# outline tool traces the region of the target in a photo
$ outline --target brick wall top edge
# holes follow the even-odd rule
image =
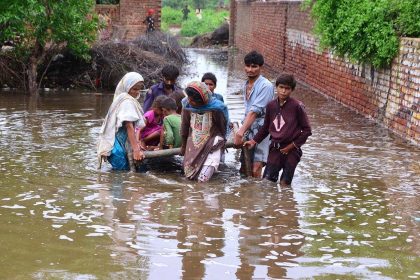
[[[96,4],[96,7],[102,8],[111,7],[117,7],[121,5],[118,4]]]
[[[420,42],[420,38],[412,37],[401,37],[401,40],[411,41],[415,41]]]

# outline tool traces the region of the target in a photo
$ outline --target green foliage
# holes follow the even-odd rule
[[[0,25],[1,27],[0,40],[13,40],[17,43],[16,50],[28,54],[36,55],[36,52],[49,48],[65,45],[77,55],[88,59],[88,51],[91,43],[96,40],[98,21],[96,15],[92,14],[95,1],[91,0],[86,0],[82,1],[76,0],[2,0],[0,3]]]
[[[227,0],[186,0],[182,1],[176,0],[163,0],[163,7],[170,7],[176,9],[181,9],[187,5],[191,7],[193,7],[193,9],[200,8],[202,9],[213,8],[213,9],[217,7],[224,6],[226,7],[229,3],[229,1]]]
[[[179,9],[174,9],[168,6],[164,7],[163,6],[161,13],[161,19],[162,25],[165,24],[168,26],[169,25],[181,25],[182,21],[183,15],[182,11]],[[191,7],[190,10],[192,10]]]
[[[327,47],[340,56],[347,57],[351,60],[361,63],[367,62],[372,64],[376,67],[383,67],[389,65],[398,52],[399,40],[398,35],[418,35],[420,23],[418,17],[420,10],[420,1],[416,0],[361,0],[357,1],[345,0],[306,0],[306,5],[312,7],[312,15],[315,19],[315,32],[320,38],[320,43],[323,48]]]
[[[225,18],[229,16],[228,12],[226,11],[215,12],[214,10],[207,9],[202,11],[202,19],[197,18],[194,14],[189,16],[188,20],[182,23],[181,35],[190,37],[206,33],[213,31],[219,27],[225,20]]]
[[[181,26],[181,35],[189,37],[210,32],[213,31],[221,25],[229,15],[228,11],[224,10],[218,11],[213,10],[215,9],[208,9],[202,10],[202,18],[200,19],[196,17],[194,10],[190,6],[189,9],[191,10],[186,21],[183,21],[183,14],[181,10],[174,9],[167,6],[162,8],[162,18],[161,26],[162,30],[167,31],[171,25],[176,25]]]
[[[397,16],[396,21],[396,25],[397,31],[401,36],[414,37],[420,37],[420,0],[393,0],[393,11]]]

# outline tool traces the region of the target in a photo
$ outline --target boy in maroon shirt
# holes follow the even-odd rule
[[[276,84],[277,98],[267,104],[265,117],[263,125],[253,139],[245,142],[243,145],[251,149],[255,144],[260,143],[269,133],[271,141],[267,162],[263,177],[273,182],[277,182],[280,170],[283,170],[280,180],[280,186],[286,186],[291,184],[296,166],[299,162],[302,155],[301,147],[306,141],[311,134],[311,128],[303,104],[290,96],[296,85],[296,82],[293,76],[288,74],[284,74],[277,77]]]

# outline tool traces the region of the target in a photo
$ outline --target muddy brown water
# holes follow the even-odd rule
[[[0,92],[0,251],[0,279],[415,279],[420,277],[419,209],[420,153],[418,148],[405,143],[369,120],[334,102],[300,86],[294,95],[305,103],[314,133],[303,148],[304,154],[291,188],[279,188],[276,184],[241,178],[238,174],[237,151],[230,149],[220,171],[211,182],[204,184],[188,181],[180,175],[181,157],[151,162],[146,174],[114,172],[107,166],[98,171],[95,153],[95,145],[102,120],[113,96],[78,92],[47,92],[36,99],[14,92]],[[241,96],[235,95],[243,78],[240,65],[233,60],[223,61],[215,50],[188,50],[190,61],[179,83],[183,86],[209,69],[219,77],[218,92],[224,94],[234,120],[242,118]]]

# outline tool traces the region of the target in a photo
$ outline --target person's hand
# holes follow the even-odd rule
[[[251,149],[257,144],[256,141],[255,142],[252,138],[251,140],[244,142],[243,145],[245,147],[248,149]]]
[[[183,156],[185,155],[186,146],[185,148],[184,144],[182,147],[181,145],[180,155]]]
[[[147,147],[144,142],[145,141],[141,140],[139,142],[139,146],[141,150],[146,150],[146,146]]]
[[[243,142],[243,133],[241,131],[237,131],[239,132],[235,133],[234,138],[234,145],[237,146],[241,146]]]
[[[144,153],[139,149],[135,149],[133,152],[133,156],[134,160],[138,161],[142,161],[144,158]]]
[[[291,143],[285,147],[281,149],[280,150],[281,153],[285,155],[287,155],[291,150],[295,148],[294,144],[292,143]]]
[[[146,151],[154,151],[156,147],[157,148],[159,146],[146,146]]]

